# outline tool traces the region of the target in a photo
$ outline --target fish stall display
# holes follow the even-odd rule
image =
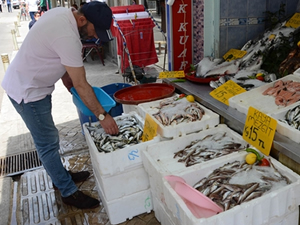
[[[300,107],[299,105],[293,108],[288,110],[284,117],[284,119],[280,119],[278,120],[298,130],[300,130]]]
[[[221,85],[229,79],[230,79],[237,83],[246,90],[250,90],[261,86],[268,82],[272,82],[279,78],[292,73],[300,67],[300,62],[295,62],[295,57],[298,57],[298,48],[297,43],[299,40],[299,33],[295,28],[287,27],[285,26],[286,22],[278,24],[274,29],[268,30],[255,40],[250,40],[239,50],[246,51],[246,54],[241,58],[234,59],[229,61],[222,58],[205,57],[198,63],[194,65],[195,71],[195,78],[204,79],[211,77],[215,77],[218,79],[211,80],[209,84],[214,89]],[[281,59],[280,63],[272,58],[275,54],[277,60]]]
[[[146,114],[147,114],[154,120],[157,125],[157,134],[163,137],[168,138],[172,138],[177,137],[213,127],[219,124],[219,115],[213,112],[207,108],[201,105],[195,101],[193,96],[183,96],[176,94],[175,96],[155,101],[144,103],[138,104],[138,111],[142,118],[145,118]]]
[[[179,158],[178,161],[179,162],[185,163],[186,168],[187,167],[203,162],[223,156],[235,152],[245,149],[247,146],[243,145],[225,132],[218,132],[216,133],[207,135],[203,138],[192,141],[189,145],[182,149],[174,153],[174,158]]]
[[[143,142],[141,138],[143,134],[144,121],[142,119],[136,112],[132,112],[120,115],[114,118],[119,128],[119,134],[114,136],[106,134],[103,128],[99,124],[99,122],[88,123],[84,123],[83,126],[85,137],[91,157],[92,162],[94,167],[101,176],[113,176],[120,173],[134,168],[143,167],[141,152],[145,150],[149,144],[153,144],[160,141],[160,136],[156,135],[153,139]]]
[[[232,225],[249,224],[290,224],[297,225],[298,221],[299,212],[298,208],[300,195],[298,191],[300,184],[300,176],[273,158],[265,155],[263,159],[268,160],[269,164],[261,164],[260,161],[252,162],[248,161],[247,156],[253,154],[247,150],[254,150],[261,155],[261,153],[254,149],[247,149],[236,154],[231,154],[214,160],[202,166],[189,167],[176,173],[169,173],[164,175],[163,190],[159,197],[172,213],[175,217],[174,224],[182,224],[201,225],[212,224],[219,225],[228,224]],[[215,203],[221,210],[216,210]]]
[[[133,116],[128,116],[124,117],[116,117],[115,120],[117,124],[120,132],[116,135],[112,135],[106,134],[104,130],[101,125],[95,126],[89,127],[91,126],[86,125],[91,137],[95,144],[99,152],[107,153],[133,145],[141,142],[141,138],[143,133],[143,128],[137,118]]]
[[[288,75],[271,83],[268,83],[262,86],[246,92],[240,94],[232,97],[229,99],[229,103],[230,107],[237,109],[238,111],[247,115],[248,110],[250,106],[257,109],[266,114],[270,115],[275,114],[279,112],[285,108],[291,106],[291,107],[299,102],[299,94],[300,76],[296,75]]]
[[[164,126],[168,126],[174,124],[178,124],[182,122],[186,122],[187,123],[199,120],[201,120],[205,114],[204,110],[200,105],[195,102],[190,102],[185,98],[175,97],[173,98],[165,99],[160,102],[158,108],[157,106],[158,112],[153,114],[152,115]]]
[[[293,104],[289,106],[287,106],[277,112],[270,114],[270,116],[277,120],[278,124],[277,122],[276,132],[284,136],[297,143],[300,143],[300,107],[299,102],[295,105]]]
[[[276,105],[285,106],[283,107],[288,106],[300,100],[300,82],[298,82],[291,80],[284,81],[280,80],[279,80],[274,83],[273,87],[269,87],[261,94],[266,95],[275,96],[275,103]]]
[[[268,159],[271,166],[266,166],[250,165],[243,161],[235,161],[224,165],[216,169],[210,174],[192,186],[209,198],[221,207],[225,211],[230,209],[237,205],[244,203],[256,198],[285,186],[291,183],[288,177],[285,176],[272,164],[270,159]]]

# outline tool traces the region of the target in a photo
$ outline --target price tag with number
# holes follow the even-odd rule
[[[269,116],[252,107],[249,107],[249,108],[244,128],[243,133],[243,139],[266,155],[269,155],[270,153],[271,148],[276,129],[277,123],[277,121]]]
[[[241,58],[248,52],[236,49],[231,49],[223,56],[224,60],[229,61],[234,60],[240,58]]]
[[[143,132],[142,141],[145,142],[153,139],[157,134],[157,124],[152,118],[149,114],[146,114],[144,128]]]
[[[229,105],[229,98],[241,93],[245,92],[247,91],[233,81],[231,80],[227,81],[227,82],[215,89],[211,92],[210,93],[211,96],[219,101],[223,102],[224,104]]]
[[[287,27],[291,27],[296,29],[297,28],[300,26],[300,13],[295,13],[289,20],[286,24]]]
[[[161,72],[159,73],[159,77],[160,79],[167,78],[184,78],[185,76],[184,71],[163,71],[165,72]]]

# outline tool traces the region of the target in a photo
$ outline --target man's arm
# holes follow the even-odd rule
[[[73,87],[73,83],[72,80],[69,75],[68,72],[66,72],[61,79],[62,79],[62,81],[64,85],[68,90],[70,93],[70,89]]]
[[[93,89],[86,79],[86,76],[84,67],[71,67],[65,66],[65,67],[67,71],[63,77],[62,76],[62,80],[64,84],[68,89],[71,88],[69,79],[71,79],[73,85],[80,97],[84,104],[98,117],[99,115],[104,113],[105,111],[99,102],[95,94]],[[100,121],[99,121],[101,125],[104,129],[106,133],[111,134],[116,134],[119,132],[118,127],[114,119],[108,114],[107,113],[104,120]]]

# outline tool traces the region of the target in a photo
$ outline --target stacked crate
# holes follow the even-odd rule
[[[119,224],[133,217],[146,212],[150,212],[153,208],[148,176],[144,168],[141,157],[141,152],[145,150],[148,144],[152,144],[160,141],[160,139],[157,135],[152,141],[144,142],[117,150],[109,153],[99,152],[87,128],[88,124],[84,124],[84,130],[86,139],[89,149],[98,191],[107,213],[110,220],[111,224]],[[124,114],[115,118],[120,118],[125,119],[129,116],[134,116],[140,123],[141,127],[143,127],[143,122],[139,116],[133,112],[128,114]],[[100,124],[98,123],[93,123],[92,126]]]
[[[297,106],[299,106],[300,102],[298,101],[286,106],[276,104],[274,95],[264,95],[263,93],[270,88],[274,87],[277,82],[289,82],[300,83],[299,71],[297,69],[297,72],[293,74],[285,76],[275,81],[264,85],[247,92],[242,93],[233,97],[229,99],[229,105],[237,110],[242,113],[247,115],[249,107],[251,106],[264,113],[272,117],[277,120],[277,124],[276,131],[280,134],[287,137],[296,143],[300,143],[300,127],[298,126],[295,128],[289,125],[285,121],[287,112]],[[297,94],[292,95],[295,97],[299,94],[299,85],[295,85],[294,90],[292,91],[297,91]],[[281,93],[278,91],[273,94]],[[297,123],[299,121],[293,121]]]
[[[188,140],[199,135],[199,133],[205,132],[213,128],[219,124],[219,115],[218,115],[205,107],[196,102],[204,111],[205,113],[201,120],[190,122],[184,122],[167,126],[162,125],[153,115],[158,112],[159,105],[163,101],[175,99],[178,95],[166,99],[138,104],[137,111],[140,116],[144,118],[146,114],[149,114],[158,125],[157,132],[164,141],[162,141],[156,145],[148,145],[146,150],[142,152],[143,157],[142,157],[144,165],[149,177],[150,184],[154,209],[156,218],[163,224],[181,224],[179,223],[174,223],[174,217],[166,206],[163,194],[163,175],[169,174],[168,169],[162,165],[164,164],[172,166],[173,155],[164,159],[167,161],[162,160],[163,157],[176,149]],[[153,163],[163,167],[156,171],[157,166],[152,166]],[[180,171],[182,168],[176,168],[173,168]],[[157,158],[151,156],[152,152]]]
[[[177,158],[174,158],[174,153],[178,152],[179,150],[183,149],[193,141],[204,138],[209,135],[213,135],[217,133],[226,133],[226,135],[232,138],[236,142],[242,144],[240,145],[246,148],[247,144],[240,135],[230,129],[224,124],[221,124],[216,127],[211,128],[197,133],[190,134],[185,136],[151,145],[148,146],[146,150],[142,153],[143,157],[143,163],[145,168],[148,173],[153,200],[154,208],[156,208],[155,203],[159,203],[159,207],[164,207],[166,212],[170,212],[166,204],[166,199],[164,191],[164,176],[169,175],[176,175],[183,171],[188,170],[192,168],[201,168],[205,166],[215,160],[215,159],[197,164],[189,167],[186,167],[184,163],[179,163]],[[237,155],[238,151],[230,154],[231,155]],[[160,219],[158,216],[157,218],[159,221]]]
[[[300,202],[300,195],[299,191],[300,183],[300,177],[295,173],[274,159],[270,157],[272,164],[278,169],[280,173],[287,177],[292,183],[278,189],[265,194],[259,197],[243,203],[228,210],[207,218],[198,218],[192,213],[183,200],[165,179],[163,185],[163,190],[166,206],[171,212],[174,223],[172,224],[207,225],[213,224],[218,225],[228,224],[235,225],[245,224],[250,225],[286,225],[284,224],[294,225],[298,224],[299,211],[298,207]],[[247,152],[241,152],[238,154],[230,155],[214,160],[202,167],[194,167],[177,174],[180,177],[185,180],[188,185],[193,186],[198,181],[210,174],[213,170],[233,161],[243,161]]]

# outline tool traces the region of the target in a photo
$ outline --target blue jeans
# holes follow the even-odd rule
[[[36,11],[33,11],[29,12],[29,13],[31,20],[35,20],[34,15]]]
[[[30,132],[33,138],[34,142],[39,158],[50,177],[51,177],[52,181],[61,192],[62,197],[66,197],[72,194],[77,191],[77,187],[73,181],[70,175],[66,170],[63,165],[58,151],[60,147],[59,144],[59,136],[57,128],[55,127],[53,119],[51,114],[52,104],[51,99],[51,94],[41,100],[24,104],[24,100],[19,104],[15,101],[9,97],[12,103],[17,111],[21,116],[26,125]]]

